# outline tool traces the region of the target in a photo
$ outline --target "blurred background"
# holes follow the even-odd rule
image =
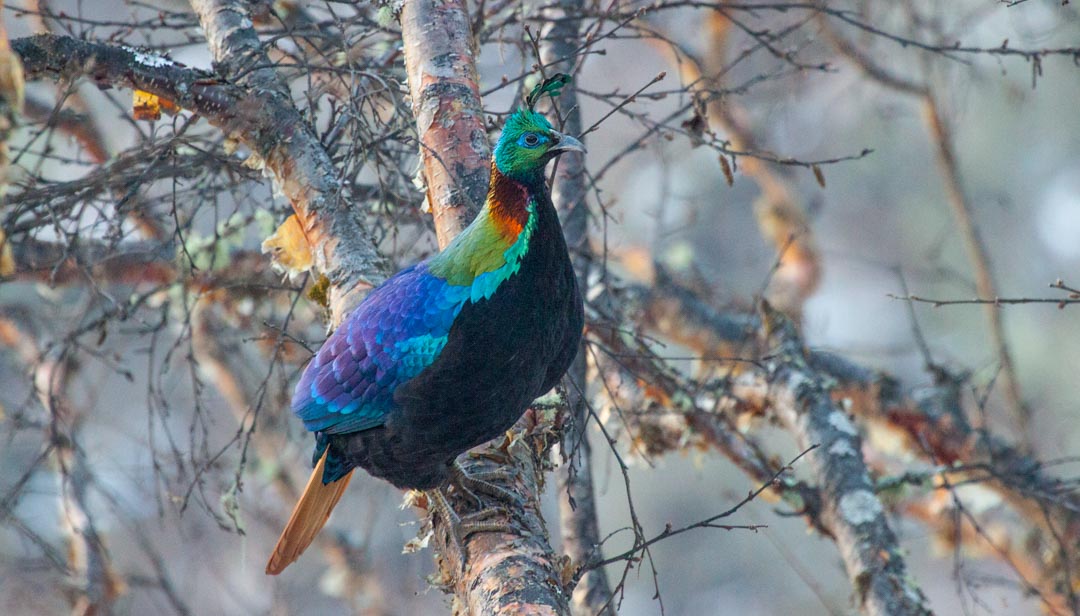
[[[1074,389],[1080,357],[1080,307],[1037,302],[998,308],[1014,374],[1007,374],[984,306],[909,303],[899,298],[969,299],[982,295],[956,206],[956,186],[981,238],[997,295],[1009,298],[1065,298],[1051,283],[1080,284],[1080,12],[1070,3],[961,1],[827,2],[819,12],[762,2],[718,12],[683,2],[585,4],[581,13],[594,40],[578,62],[578,96],[589,148],[591,243],[616,280],[649,285],[660,269],[705,291],[720,308],[747,309],[764,288],[799,308],[806,343],[894,377],[910,393],[933,384],[916,330],[935,364],[969,375],[964,396],[975,424],[1031,451],[1063,480],[1080,476]],[[0,407],[0,611],[9,615],[71,612],[80,582],[70,560],[72,528],[91,528],[107,548],[118,614],[446,613],[450,599],[429,584],[431,553],[401,554],[419,524],[398,490],[358,475],[328,527],[336,547],[313,550],[278,579],[263,575],[263,563],[293,503],[281,495],[307,477],[311,438],[286,410],[293,382],[326,331],[321,308],[304,297],[306,280],[272,273],[259,245],[292,210],[246,153],[186,112],[152,121],[133,119],[131,92],[78,81],[28,83],[26,118],[9,143],[9,189],[1,218],[9,241],[40,256],[4,277]],[[406,98],[398,25],[387,8],[255,2],[256,25],[332,150],[365,220],[398,268],[436,249],[417,174],[415,131]],[[783,505],[758,499],[727,521],[767,529],[695,531],[657,543],[651,553],[656,575],[644,563],[632,569],[617,600],[621,614],[844,614],[855,608],[835,544],[809,531],[803,518],[775,514]],[[1023,577],[1039,575],[981,551],[957,549],[916,517],[911,501],[895,504],[891,518],[912,572],[938,614],[1037,614],[1046,608]],[[2,15],[11,39],[42,31],[146,48],[193,67],[211,68],[195,14],[179,2],[74,1],[6,4]],[[649,535],[727,510],[758,484],[717,454],[697,448],[655,457],[638,455],[621,439],[637,515]],[[478,70],[493,133],[520,96],[535,57],[520,24],[543,25],[541,4],[469,3],[482,20]],[[631,547],[626,487],[606,440],[593,428],[594,468],[606,554]],[[1023,525],[994,492],[971,486],[966,506],[1020,543]],[[800,453],[790,435],[756,421],[750,429],[783,461]],[[337,70],[321,77],[300,61],[314,40]],[[866,452],[884,468],[925,468],[909,456]],[[546,518],[557,546],[559,496],[548,486]],[[228,375],[221,357],[250,357],[251,375]],[[693,356],[694,349],[661,339],[654,348],[673,359]],[[677,366],[694,375],[717,367],[708,360],[679,360]],[[1025,427],[1014,412],[1008,379],[1031,414]],[[939,158],[943,139],[954,154],[952,174]],[[236,392],[254,381],[257,406]],[[801,255],[774,268],[785,245]],[[617,109],[663,71],[666,77]]]

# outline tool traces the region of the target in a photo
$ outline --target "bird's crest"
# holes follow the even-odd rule
[[[536,85],[525,99],[526,105],[529,110],[535,111],[535,106],[544,94],[550,95],[553,99],[559,96],[562,88],[568,84],[572,79],[569,75],[562,73],[558,73]]]

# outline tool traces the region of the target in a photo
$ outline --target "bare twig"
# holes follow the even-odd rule
[[[84,75],[101,84],[136,88],[159,95],[208,118],[228,135],[249,146],[274,173],[276,180],[301,220],[317,266],[332,282],[330,301],[334,317],[340,320],[370,287],[385,277],[385,264],[356,215],[341,198],[337,172],[308,122],[302,118],[269,68],[246,69],[269,66],[267,59],[257,57],[258,40],[251,28],[243,28],[245,11],[231,5],[220,8],[216,2],[196,2],[215,52],[231,57],[218,58],[218,68],[231,78],[227,82],[152,54],[45,34],[15,41],[13,46],[23,59],[29,76],[75,77]]]
[[[917,97],[921,101],[930,137],[936,147],[947,198],[974,272],[977,292],[984,299],[998,296],[988,250],[974,218],[974,208],[963,186],[951,132],[941,111],[940,104],[932,88],[895,74],[875,61],[866,53],[835,31],[823,10],[819,15],[819,23],[836,50],[877,83],[901,93]],[[991,341],[1000,364],[1005,399],[1029,447],[1028,424],[1030,420],[1030,409],[1023,399],[1017,374],[1005,331],[1003,315],[989,304],[986,309]]]
[[[34,332],[40,329],[27,314],[21,323],[15,317],[15,313],[7,312],[0,321],[0,342],[17,349],[24,364],[31,367],[35,393],[46,414],[48,446],[57,470],[60,521],[67,543],[68,568],[71,575],[71,603],[74,616],[87,616],[110,612],[112,604],[127,590],[123,578],[115,571],[103,535],[98,529],[95,516],[89,505],[89,490],[92,478],[85,456],[78,446],[77,433],[82,420],[81,411],[69,398],[68,391],[74,372],[67,349],[62,346],[52,346],[44,356],[39,350],[43,345]]]
[[[568,414],[561,443],[564,464],[558,475],[560,523],[563,552],[578,566],[601,558],[601,538],[593,478],[592,451],[588,435],[587,356],[583,343],[567,375]],[[573,259],[580,289],[587,288],[592,257],[588,239],[588,210],[586,202],[587,186],[583,156],[569,156],[559,160],[551,197],[561,216],[564,233]],[[563,0],[544,11],[544,19],[553,25],[541,35],[540,58],[544,73],[559,72],[573,75],[580,25],[577,15],[583,7],[581,0]],[[603,567],[592,569],[581,578],[573,591],[571,605],[575,614],[613,614],[611,588]],[[561,130],[571,135],[582,134],[582,122],[575,83],[571,82],[562,89],[556,111],[562,122]]]
[[[299,477],[295,471],[304,469],[298,459],[308,457],[289,446],[286,427],[292,416],[287,416],[288,398],[286,392],[272,388],[273,363],[254,346],[239,344],[239,330],[226,319],[224,302],[219,302],[211,295],[205,295],[196,302],[192,317],[192,348],[200,370],[224,397],[237,422],[237,429],[245,439],[249,438],[258,459],[272,470],[271,483],[287,504],[298,500],[307,472]],[[362,549],[350,544],[342,535],[323,531],[317,539],[326,556],[331,572],[339,581],[342,598],[361,597],[366,607],[376,613],[386,612],[382,605],[385,598],[377,576],[372,574]]]
[[[974,218],[974,208],[963,187],[951,133],[941,111],[940,104],[932,91],[927,91],[923,98],[924,115],[932,138],[936,145],[947,197],[974,271],[976,287],[979,296],[987,298],[999,297],[988,250]],[[986,305],[985,312],[989,326],[990,339],[999,363],[1003,383],[1002,392],[1027,447],[1031,447],[1029,427],[1031,412],[1022,395],[1019,380],[1005,330],[1004,315],[992,305]]]

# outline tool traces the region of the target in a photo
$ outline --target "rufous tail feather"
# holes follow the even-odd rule
[[[268,562],[265,572],[270,575],[277,575],[297,559],[311,543],[326,523],[331,512],[341,498],[351,478],[352,471],[338,480],[328,484],[323,484],[322,480],[327,455],[325,451],[313,471],[306,486],[281,535]]]

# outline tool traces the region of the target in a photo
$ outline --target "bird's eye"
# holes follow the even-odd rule
[[[536,134],[532,133],[527,133],[523,139],[525,145],[529,147],[534,147],[539,144],[540,140]]]

